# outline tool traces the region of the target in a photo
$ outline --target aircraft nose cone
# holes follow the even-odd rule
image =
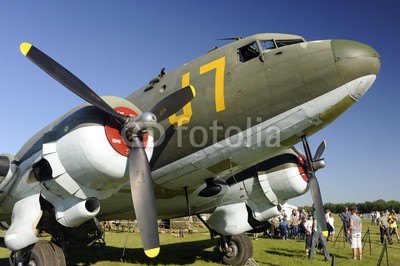
[[[359,42],[348,40],[332,40],[331,45],[334,58],[340,75],[343,80],[344,84],[348,84],[347,86],[353,98],[358,99],[363,96],[375,80],[376,76],[379,72],[381,59],[377,51],[370,46]]]
[[[335,60],[337,62],[348,59],[365,58],[377,58],[380,62],[380,57],[376,50],[370,46],[359,42],[348,40],[332,40],[331,45]],[[379,69],[376,69],[375,74],[377,74]]]

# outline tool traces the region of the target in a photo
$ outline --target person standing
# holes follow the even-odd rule
[[[327,220],[329,234],[328,239],[329,242],[329,238],[331,242],[333,242],[335,230],[334,225],[334,219],[332,211],[331,213],[330,211],[329,216]]]
[[[293,239],[297,239],[299,232],[298,227],[299,229],[299,217],[296,210],[294,209],[293,208],[292,213],[290,218],[290,222],[292,230],[292,237]]]
[[[350,222],[350,217],[351,215],[349,211],[347,205],[344,210],[344,212],[342,212],[341,219],[343,223],[343,228],[346,240],[346,243],[349,239],[349,235],[348,234]]]
[[[388,239],[388,243],[393,245],[393,241],[389,232],[389,225],[388,220],[386,216],[384,211],[382,211],[380,212],[380,216],[378,219],[378,223],[380,227],[380,241],[382,245],[384,242],[384,236],[386,235]]]
[[[376,224],[376,213],[374,210],[371,214],[371,224],[374,225]]]
[[[359,259],[362,260],[362,250],[361,241],[362,235],[361,237],[362,227],[362,223],[361,219],[357,214],[357,209],[354,205],[351,209],[350,224],[349,228],[348,233],[351,237],[351,247],[353,250],[353,259],[356,260],[357,258],[357,249],[358,251]]]
[[[400,239],[398,231],[397,222],[397,218],[396,214],[394,210],[393,209],[388,217],[388,221],[389,225],[390,235],[395,234],[396,234],[398,241],[400,244]]]
[[[326,209],[325,217],[326,221],[327,222],[328,222],[329,216],[331,212],[329,209]]]
[[[288,229],[289,225],[287,221],[286,222],[286,217],[284,217],[282,221],[281,221],[279,225],[279,229],[281,234],[282,239],[287,240],[288,240]]]
[[[321,227],[321,222],[326,224],[326,221],[323,217],[324,221],[319,221],[315,210],[314,208],[313,217],[314,217],[313,222],[313,231],[311,239],[311,247],[309,257],[310,260],[313,260],[315,252],[316,245],[319,244],[322,246],[325,258],[324,261],[330,261],[330,255],[328,251],[327,245],[325,237],[322,232]]]
[[[376,225],[379,225],[379,220],[378,220],[380,217],[380,212],[378,211],[376,211]]]
[[[306,245],[305,250],[307,256],[309,256],[309,254],[311,246],[311,239],[313,228],[313,216],[309,214],[307,222],[306,220],[304,224],[305,236],[305,241]]]

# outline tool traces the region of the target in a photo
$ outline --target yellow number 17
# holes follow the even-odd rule
[[[215,81],[215,96],[216,112],[219,112],[225,110],[224,88],[224,83],[225,61],[225,57],[222,57],[218,59],[204,65],[200,67],[200,74],[203,74],[210,71],[214,69],[216,69]]]
[[[225,61],[225,57],[221,57],[200,67],[200,75],[208,72],[214,69],[216,70],[215,79],[215,100],[216,112],[219,112],[225,110],[224,85]],[[179,126],[183,125],[189,122],[192,115],[192,108],[189,102],[183,109],[183,113],[178,116],[175,114],[169,117],[169,122],[174,125]],[[190,85],[190,72],[186,72],[182,77],[182,88]]]

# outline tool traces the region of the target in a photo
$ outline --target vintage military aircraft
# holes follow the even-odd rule
[[[241,265],[252,257],[252,244],[244,233],[248,231],[262,229],[269,218],[277,215],[285,202],[310,190],[319,218],[323,220],[323,206],[315,171],[326,165],[321,156],[325,146],[324,141],[313,156],[306,138],[328,125],[362,97],[375,80],[380,67],[380,55],[368,45],[348,40],[305,41],[302,36],[266,33],[237,39],[225,46],[217,48],[169,73],[164,70],[145,86],[125,98],[99,96],[69,71],[30,43],[22,43],[20,49],[25,56],[55,79],[87,102],[69,112],[33,136],[16,155],[4,154],[0,155],[0,219],[8,229],[4,238],[5,244],[11,251],[11,262],[20,265],[33,262],[37,265],[64,265],[65,258],[61,248],[79,243],[90,245],[103,235],[99,220],[120,219],[137,219],[145,252],[150,258],[159,254],[158,219],[210,213],[210,218],[205,223],[214,233],[221,236],[219,245],[223,263]],[[35,234],[38,229],[46,231],[53,236],[52,241],[39,241]],[[301,140],[305,149],[305,154],[292,147]]]

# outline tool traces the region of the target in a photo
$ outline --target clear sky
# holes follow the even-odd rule
[[[81,99],[70,92],[21,55],[18,45],[24,41],[31,42],[75,74],[100,95],[113,95],[124,97],[146,84],[164,68],[169,71],[203,54],[213,47],[225,44],[216,38],[243,36],[267,32],[289,33],[303,36],[307,40],[332,39],[351,39],[369,44],[379,52],[382,58],[381,71],[374,85],[362,99],[334,123],[310,138],[312,149],[316,149],[322,139],[327,139],[327,149],[325,153],[327,167],[317,173],[322,191],[324,202],[371,201],[379,199],[390,200],[400,200],[399,146],[400,115],[399,69],[400,21],[399,17],[400,1],[279,1],[246,1],[126,1],[42,1],[0,1],[0,125],[0,153],[15,153],[36,132],[74,107],[82,103]],[[288,203],[311,206],[311,196],[307,194]]]

